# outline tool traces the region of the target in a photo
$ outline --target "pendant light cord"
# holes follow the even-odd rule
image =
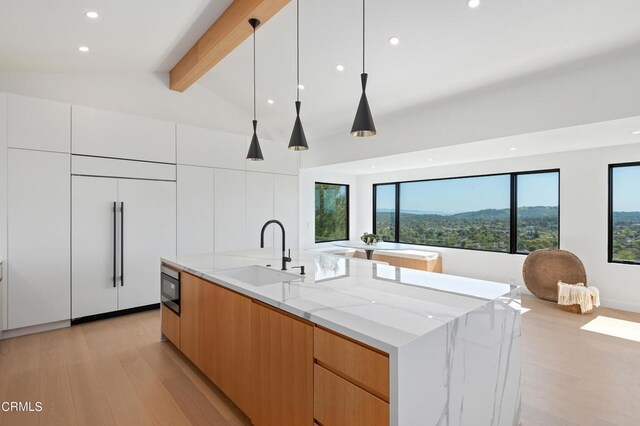
[[[256,120],[256,52],[255,32],[256,28],[254,27],[253,27],[253,104],[254,120]]]
[[[365,73],[365,1],[367,0],[363,0],[363,40],[362,38],[363,46],[363,73]]]
[[[297,101],[299,101],[300,87],[300,80],[299,76],[300,76],[299,49],[300,44],[299,37],[299,0],[296,0],[296,32],[297,38],[296,36],[297,51],[296,55],[297,67],[297,83],[296,87],[297,93]]]

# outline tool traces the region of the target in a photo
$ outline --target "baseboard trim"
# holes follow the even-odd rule
[[[69,320],[64,320],[55,322],[13,329],[2,331],[0,334],[0,340],[8,339],[37,333],[55,330],[57,329],[69,327],[71,325]]]
[[[633,303],[603,298],[601,298],[601,307],[603,307],[620,310],[630,312],[640,313],[640,305]]]
[[[131,308],[109,312],[93,315],[77,318],[71,320],[71,326],[75,325],[119,316],[146,311],[158,309],[160,308],[160,303],[153,304]]]

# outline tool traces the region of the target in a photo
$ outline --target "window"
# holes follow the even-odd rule
[[[375,206],[374,215],[375,213],[375,225],[376,233],[385,241],[395,241],[396,223],[396,184],[391,184],[387,185],[378,185],[374,188]]]
[[[609,262],[640,264],[640,192],[638,188],[640,184],[640,163],[609,165],[609,244],[608,251]]]
[[[517,247],[516,252],[525,254],[543,248],[559,248],[559,172],[554,171],[545,173],[521,173],[516,175],[517,201],[516,218],[517,240]]]
[[[349,186],[347,185],[324,183],[315,183],[315,238],[316,242],[323,242],[343,240],[349,240]]]
[[[382,236],[384,240],[412,244],[512,253],[526,253],[541,248],[557,248],[559,240],[559,170],[552,170],[418,181],[378,184],[374,185],[374,232]]]
[[[510,175],[490,176],[400,183],[400,213],[399,242],[415,244],[509,252],[510,245]]]

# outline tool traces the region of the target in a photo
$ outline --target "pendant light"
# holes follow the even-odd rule
[[[365,0],[363,0],[363,71],[361,75],[362,93],[355,118],[352,126],[351,133],[353,136],[360,137],[372,136],[376,135],[376,131],[366,94],[366,86],[368,74],[365,71]]]
[[[264,160],[257,135],[256,103],[256,79],[255,38],[255,31],[261,22],[258,19],[252,18],[248,21],[253,29],[253,123],[253,134],[246,159],[253,161],[262,161]]]
[[[299,94],[300,96],[300,86],[299,45],[299,0],[296,0],[296,42],[297,50],[296,54],[297,68],[297,80],[296,85],[297,95],[297,99],[295,103],[296,113],[296,117],[288,148],[295,151],[301,151],[308,150],[308,146],[306,138],[300,118],[300,110],[301,104]]]

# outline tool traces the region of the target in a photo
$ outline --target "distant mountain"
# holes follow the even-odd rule
[[[630,222],[639,223],[640,221],[640,211],[628,212],[615,212],[614,210],[613,214],[613,218],[615,222]]]
[[[557,218],[558,214],[558,207],[544,206],[533,206],[531,207],[522,207],[518,208],[518,218]]]
[[[470,212],[460,213],[451,216],[452,218],[466,220],[509,220],[510,216],[510,211],[507,207],[507,209],[487,209]]]
[[[432,215],[447,216],[452,215],[458,213],[458,212],[431,211],[411,210],[402,210],[403,215],[404,214],[423,215]],[[378,207],[377,212],[395,212],[395,209],[391,208],[379,208]]]
[[[423,216],[446,216],[454,219],[469,220],[509,220],[510,216],[510,208],[503,209],[485,209],[476,211],[457,213],[453,214],[447,213],[425,212],[419,211],[402,211],[402,215]],[[518,217],[522,219],[552,218],[556,218],[558,214],[558,208],[547,206],[534,206],[530,207],[522,207],[518,209]]]

